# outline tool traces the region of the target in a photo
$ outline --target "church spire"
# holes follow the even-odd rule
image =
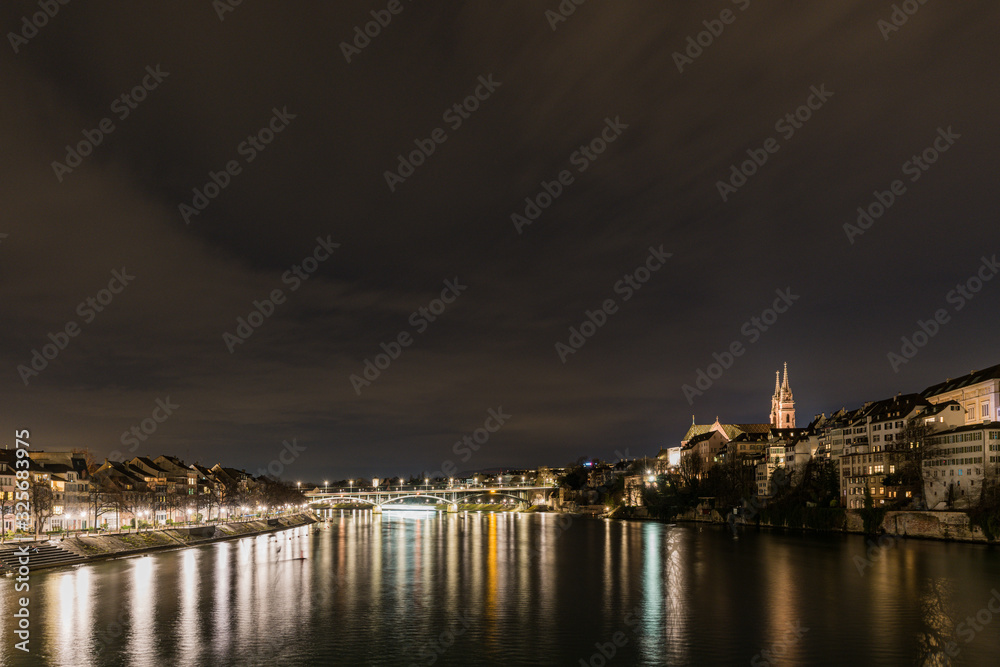
[[[788,381],[788,377],[787,362],[784,362],[784,378],[782,386],[782,390],[790,392],[790,389]]]
[[[774,393],[774,397],[778,397],[780,394],[780,372],[776,371],[775,389]]]

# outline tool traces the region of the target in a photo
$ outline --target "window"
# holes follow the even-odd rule
[[[981,418],[985,418],[989,416],[989,402],[985,402],[981,404]]]
[[[890,465],[889,468],[889,473],[892,474],[895,472],[895,465]]]

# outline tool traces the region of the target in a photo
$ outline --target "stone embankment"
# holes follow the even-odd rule
[[[228,523],[204,526],[184,527],[116,534],[96,535],[86,535],[63,539],[53,539],[35,544],[27,542],[17,545],[6,545],[0,552],[0,567],[6,569],[17,562],[16,550],[24,546],[28,546],[31,571],[135,554],[182,548],[253,535],[268,533],[316,523],[320,519],[311,512],[256,521]]]
[[[949,511],[887,511],[877,532],[893,536],[987,544],[1000,544],[1000,540],[989,540],[980,527],[972,524],[969,515],[963,512]],[[842,522],[822,532],[864,533],[864,522],[862,514],[856,510],[844,510]],[[678,516],[675,520],[685,522],[716,523],[726,523],[726,518],[716,510],[704,510],[700,509],[686,512]],[[806,526],[777,526],[761,521],[761,527],[798,529],[805,530],[820,530]],[[744,523],[753,525],[757,521],[751,520]]]

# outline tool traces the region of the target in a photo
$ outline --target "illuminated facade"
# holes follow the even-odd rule
[[[787,363],[785,363],[783,380],[779,385],[779,372],[776,372],[775,390],[771,402],[770,423],[775,428],[795,428],[796,424],[794,398],[789,385]]]

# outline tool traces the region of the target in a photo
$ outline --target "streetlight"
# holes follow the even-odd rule
[[[328,481],[324,481],[325,493],[328,492]]]
[[[353,479],[349,480],[349,494],[352,490],[353,484]]]
[[[425,486],[428,490],[429,488],[429,479],[427,478],[425,478]]]

